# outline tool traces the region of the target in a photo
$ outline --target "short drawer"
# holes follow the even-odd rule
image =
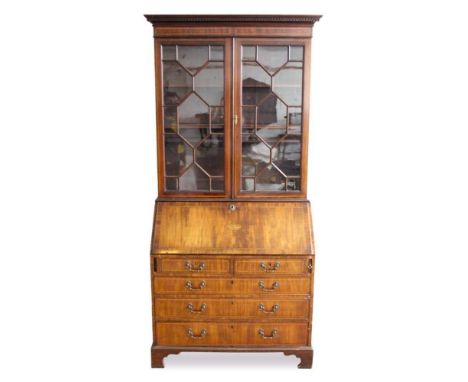
[[[234,269],[236,274],[304,274],[308,272],[308,265],[309,259],[305,257],[301,259],[274,258],[239,259],[235,261]]]
[[[237,278],[181,277],[174,277],[158,276],[154,278],[153,286],[155,294],[236,294],[240,295],[259,294],[269,295],[284,294],[309,294],[311,291],[311,278]]]
[[[217,323],[195,322],[189,322],[185,323],[156,323],[156,340],[158,345],[177,346],[254,346],[303,345],[307,345],[307,323]]]
[[[155,298],[155,317],[159,320],[196,320],[214,318],[219,318],[244,319],[242,318],[265,319],[283,318],[292,319],[307,319],[309,315],[310,305],[310,299],[305,298],[297,299],[288,298],[288,299],[281,298],[275,299],[260,297],[253,299],[225,299],[207,298],[203,299],[197,298],[188,299],[160,298]]]
[[[230,271],[230,260],[227,258],[223,259],[215,258],[184,257],[166,257],[156,258],[155,261],[157,262],[156,267],[157,272],[162,273],[173,273],[196,274],[228,274]]]

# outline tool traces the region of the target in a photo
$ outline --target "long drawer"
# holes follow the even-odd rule
[[[153,287],[156,294],[198,294],[202,295],[209,294],[237,294],[241,295],[258,294],[269,294],[273,295],[282,294],[297,294],[302,295],[311,293],[311,279],[306,277],[296,278],[207,278],[196,277],[194,278],[186,277],[154,277]]]
[[[221,346],[254,346],[303,345],[307,345],[307,323],[238,323],[234,324],[220,323],[192,322],[185,323],[156,323],[156,336],[158,345],[177,346],[208,346],[212,345]]]
[[[302,319],[307,319],[309,315],[310,300],[306,298],[271,299],[260,296],[258,298],[252,299],[225,299],[209,298],[205,299],[195,298],[190,299],[188,298],[177,299],[171,298],[155,298],[155,313],[158,320],[199,320],[211,318],[233,318],[272,319],[279,318]]]

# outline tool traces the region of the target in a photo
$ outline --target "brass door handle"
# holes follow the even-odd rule
[[[262,269],[266,272],[275,271],[280,267],[280,263],[278,262],[273,263],[275,264],[269,263],[267,264],[263,262],[262,261],[259,265],[261,269]]]
[[[275,304],[273,305],[271,310],[266,310],[265,305],[261,303],[258,305],[258,309],[264,313],[275,313],[279,310],[280,306],[277,304]]]
[[[263,281],[259,281],[258,286],[258,287],[264,291],[273,291],[277,289],[279,289],[280,285],[279,282],[274,281],[271,287],[272,288],[269,288],[265,287],[265,285]]]
[[[194,287],[192,283],[192,281],[187,281],[185,285],[186,288],[190,290],[200,290],[206,287],[206,282],[203,280],[202,280],[199,285],[198,287]]]
[[[206,266],[207,265],[203,262],[199,263],[198,267],[196,267],[189,261],[188,260],[185,264],[185,268],[190,271],[199,272],[204,270]]]
[[[270,335],[269,336],[265,335],[265,333],[263,329],[259,329],[258,332],[259,336],[263,338],[264,339],[272,339],[278,336],[278,330],[274,329],[272,330]]]
[[[191,313],[200,313],[204,312],[207,308],[207,305],[204,303],[201,304],[199,309],[197,310],[193,307],[192,303],[188,303],[186,307]]]
[[[187,331],[187,335],[192,338],[196,339],[200,339],[206,337],[207,333],[207,331],[208,330],[204,329],[201,330],[199,335],[196,335],[194,334],[192,329],[190,327]]]

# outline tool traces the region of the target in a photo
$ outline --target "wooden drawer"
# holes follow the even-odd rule
[[[231,324],[224,323],[189,322],[185,323],[156,323],[156,338],[158,345],[169,346],[249,346],[253,345],[256,346],[303,345],[307,345],[307,323],[239,323]]]
[[[155,315],[158,320],[166,320],[170,319],[185,320],[197,320],[209,318],[236,318],[241,319],[245,318],[266,319],[282,318],[299,319],[307,319],[309,315],[310,304],[310,300],[305,298],[299,299],[273,299],[260,297],[253,299],[223,299],[209,298],[205,299],[195,298],[189,299],[155,298]]]
[[[308,259],[306,258],[299,259],[277,258],[258,258],[254,259],[240,259],[235,261],[234,269],[236,274],[260,274],[264,275],[285,274],[304,274],[308,272]]]
[[[209,258],[189,257],[179,256],[177,257],[159,257],[154,259],[157,261],[156,269],[158,273],[183,273],[188,275],[191,274],[228,274],[230,271],[230,260],[227,258]]]
[[[311,278],[232,278],[174,277],[159,277],[154,277],[153,287],[156,294],[198,294],[202,295],[207,294],[236,294],[240,295],[259,294],[267,295],[288,294],[309,294],[311,287]]]

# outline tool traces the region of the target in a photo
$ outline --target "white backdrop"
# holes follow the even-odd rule
[[[152,381],[165,377],[210,381],[223,376],[274,381],[284,379],[326,381],[466,381],[468,377],[467,246],[468,82],[467,23],[462,1],[324,1],[301,0],[216,2],[212,0],[158,2],[154,1],[3,1],[0,6],[0,375],[2,381],[46,380],[51,381]],[[315,354],[313,370],[295,370],[296,358],[277,355],[184,354],[167,358],[167,370],[150,370],[151,316],[148,255],[153,203],[156,192],[152,31],[143,13],[317,13],[325,15],[314,27],[309,189],[314,215],[317,256],[313,342]]]

